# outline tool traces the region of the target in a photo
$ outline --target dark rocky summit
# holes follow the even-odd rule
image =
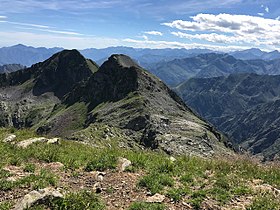
[[[36,64],[27,69],[8,74],[0,74],[0,96],[1,100],[0,109],[0,126],[30,127],[39,133],[54,136],[61,136],[71,139],[95,143],[96,139],[91,133],[106,125],[108,130],[102,141],[106,141],[106,137],[117,137],[118,141],[130,146],[143,147],[162,150],[169,153],[194,154],[204,156],[228,152],[225,146],[226,140],[224,136],[218,132],[210,125],[193,113],[176,94],[157,78],[140,67],[131,59],[124,55],[113,55],[100,67],[90,60],[85,59],[77,50],[65,50],[54,55],[44,62]]]

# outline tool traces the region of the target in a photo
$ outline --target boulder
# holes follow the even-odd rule
[[[46,188],[36,191],[37,190],[32,191],[24,196],[14,207],[13,210],[23,210],[29,208],[36,203],[42,201],[53,198],[63,198],[63,196],[58,190],[51,188]]]

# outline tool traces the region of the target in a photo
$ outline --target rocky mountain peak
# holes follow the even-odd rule
[[[77,83],[87,79],[95,72],[98,67],[92,62],[86,59],[76,50],[64,50],[58,53],[57,53],[50,58],[46,61],[33,66],[39,73],[39,74],[36,80],[36,84],[34,90],[35,95],[39,95],[44,92],[48,92],[50,91],[55,93],[58,97],[62,97],[65,94],[70,91],[71,88]]]

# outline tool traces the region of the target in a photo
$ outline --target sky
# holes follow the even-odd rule
[[[140,48],[185,48],[189,49],[198,48],[226,51],[239,50],[253,48],[259,48],[266,51],[280,50],[280,0],[274,0],[156,0],[49,0],[0,0],[0,47],[22,44],[37,47],[61,47],[70,49],[101,48],[113,46],[126,46]]]

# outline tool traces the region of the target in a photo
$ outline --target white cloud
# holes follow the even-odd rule
[[[145,31],[147,32],[143,32],[146,34],[158,36],[162,36],[164,34],[162,32],[156,31]]]
[[[280,16],[279,16],[275,19],[279,21],[280,20]]]
[[[26,26],[38,28],[45,28],[43,29],[51,28],[49,26],[36,24],[26,23],[16,22],[8,21],[4,21],[7,23],[17,25]]]
[[[196,32],[213,33],[207,37],[204,35],[196,35],[196,38],[203,39],[209,41],[219,40],[232,43],[237,42],[252,43],[257,46],[262,45],[271,45],[277,43],[280,38],[279,32],[280,30],[280,21],[278,20],[246,15],[241,15],[221,14],[217,15],[209,14],[199,14],[191,18],[193,21],[176,20],[172,22],[161,24],[163,25],[178,29],[180,30]],[[191,35],[182,35],[182,33],[180,37],[187,36],[186,38],[191,38]],[[173,34],[179,36],[180,34]],[[214,33],[218,35],[214,35]]]
[[[266,5],[265,10],[268,14],[270,10],[269,11],[269,7],[268,8]]]
[[[83,35],[83,34],[76,32],[70,31],[58,30],[52,29],[54,28],[49,26],[43,25],[41,25],[29,23],[15,22],[9,21],[3,20],[5,21],[0,21],[0,23],[6,23],[21,26],[25,26],[20,28],[22,29],[29,30],[45,31],[44,32],[60,34],[69,35],[74,35],[78,36]]]
[[[264,13],[256,13],[260,16],[264,16]]]
[[[173,41],[162,41],[142,40],[128,39],[130,38],[126,39],[121,40],[127,45],[129,45],[133,47],[142,48],[152,48],[156,49],[171,48],[180,48],[193,49],[197,48],[204,49],[210,49],[218,51],[225,51],[242,50],[250,48],[251,47],[245,46],[230,45],[224,46],[210,44],[190,43],[185,43]]]
[[[0,19],[6,19],[8,17],[6,16],[0,16]]]
[[[67,35],[74,35],[78,36],[85,35],[80,33],[75,32],[65,31],[57,30],[43,29],[38,29],[38,30],[47,32],[52,33],[62,34]]]
[[[239,42],[241,43],[243,42],[243,38],[234,36],[228,36],[221,34],[214,33],[206,34],[190,34],[179,32],[172,32],[170,33],[178,37],[183,38],[189,39],[191,40],[195,39],[204,40],[215,43],[235,43]]]

